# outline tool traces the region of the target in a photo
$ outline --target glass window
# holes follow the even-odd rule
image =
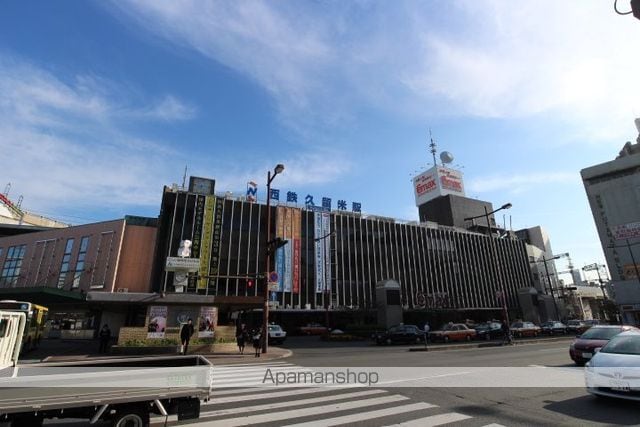
[[[600,352],[606,353],[621,354],[640,355],[640,335],[628,335],[626,336],[618,336],[612,339]]]
[[[88,249],[89,240],[89,236],[85,236],[81,238],[80,247],[76,263],[72,287],[77,289],[80,285],[81,279],[85,267],[85,263],[86,253]]]
[[[71,254],[73,246],[74,240],[73,238],[69,238],[66,243],[65,250],[62,260],[57,286],[59,288],[64,288],[65,283],[69,269]]]
[[[622,328],[591,328],[582,334],[581,339],[607,340],[622,332]]]
[[[26,245],[15,246],[9,247],[2,271],[0,274],[0,286],[11,287],[15,287],[20,274],[21,267],[25,252]]]

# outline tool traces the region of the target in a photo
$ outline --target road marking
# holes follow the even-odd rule
[[[420,402],[412,404],[399,406],[372,411],[325,419],[318,420],[304,423],[289,425],[286,427],[328,427],[374,419],[376,418],[400,414],[437,407],[437,405],[433,405],[425,402]]]
[[[275,370],[284,370],[288,368],[302,368],[296,365],[291,364],[289,365],[277,365],[273,366],[269,365],[261,366],[249,366],[239,369],[229,369],[213,368],[214,374],[232,374],[237,373],[250,372],[263,371],[268,369]]]
[[[224,409],[220,410],[203,412],[199,415],[202,417],[214,417],[230,415],[234,415],[240,413],[245,413],[283,408],[292,406],[313,404],[334,401],[344,399],[358,398],[387,392],[383,390],[367,390],[359,392],[337,394],[326,396],[306,399],[281,401],[274,403],[251,406],[243,406],[235,408]]]
[[[281,361],[279,362],[275,361],[273,362],[266,362],[244,363],[237,363],[217,365],[213,364],[214,368],[234,368],[240,366],[259,366],[263,365],[265,366],[276,365],[291,364],[288,362]]]
[[[458,413],[452,412],[454,413],[445,413],[412,420],[393,425],[387,427],[433,427],[441,425],[460,421],[472,418],[472,417]]]
[[[506,427],[506,426],[499,424],[495,423],[491,423],[493,424],[489,424],[482,427]]]
[[[277,368],[273,368],[250,370],[240,372],[230,373],[225,372],[223,373],[219,373],[213,372],[213,378],[236,378],[260,375],[262,378],[269,373],[276,373],[281,372],[285,373],[292,372],[312,372],[308,368],[298,367],[290,366],[292,367]]]
[[[203,423],[191,424],[191,426],[195,426],[199,425],[209,427],[232,427],[280,421],[295,418],[318,415],[355,409],[397,402],[410,399],[408,397],[397,395],[392,395],[378,398],[374,398],[350,402],[338,403],[327,405],[265,414],[259,414],[241,417],[204,421]]]
[[[410,378],[390,381],[385,381],[377,383],[376,382],[376,386],[383,386],[387,384],[401,383],[406,382],[413,382],[417,381],[424,380],[439,378],[464,375],[472,373],[468,371],[464,371],[462,372],[450,373],[446,374],[442,374],[430,376],[414,378]]]
[[[255,400],[261,400],[298,395],[326,392],[334,391],[330,389],[323,387],[318,388],[305,388],[289,389],[285,391],[276,392],[266,391],[271,389],[266,389],[263,391],[253,388],[256,392],[252,394],[219,398],[215,398],[206,405],[217,404],[239,402]]]

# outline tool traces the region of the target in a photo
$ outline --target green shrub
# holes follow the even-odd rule
[[[144,340],[140,340],[134,339],[133,340],[129,340],[124,342],[122,345],[122,346],[127,347],[142,347],[146,346],[146,342]]]

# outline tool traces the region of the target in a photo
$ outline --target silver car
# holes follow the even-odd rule
[[[633,330],[621,333],[613,338],[601,349],[596,349],[596,353],[586,365],[585,372],[585,379],[588,392],[598,396],[612,397],[640,401],[640,331]]]

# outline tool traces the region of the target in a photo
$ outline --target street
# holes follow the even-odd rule
[[[545,366],[576,370],[568,356],[569,339],[508,347],[494,347],[426,352],[409,352],[410,346],[379,347],[364,343],[325,344],[313,337],[305,338],[292,337],[285,345],[294,351],[293,357],[265,363],[243,363],[215,367],[214,382],[217,390],[211,402],[203,406],[200,421],[176,424],[174,419],[169,420],[176,425],[213,426],[260,425],[265,427],[287,425],[323,426],[348,424],[366,426],[404,425],[409,426],[433,426],[453,423],[460,426],[603,425],[637,425],[640,420],[636,403],[618,400],[599,399],[588,394],[583,387],[563,388],[529,388],[525,386],[514,388],[483,387],[479,388],[449,388],[369,387],[332,389],[324,387],[263,389],[238,387],[243,381],[260,381],[268,368],[277,371],[298,371],[308,367],[461,367],[459,374],[463,378],[468,367],[530,367],[538,370]],[[491,375],[488,369],[487,382],[490,387]]]

